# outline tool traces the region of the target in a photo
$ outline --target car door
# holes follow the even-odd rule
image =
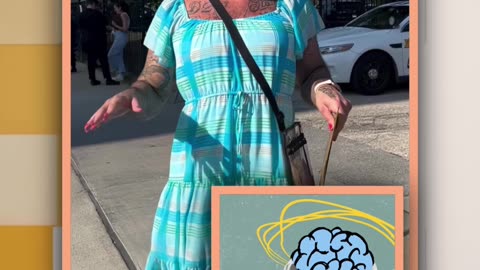
[[[410,47],[409,30],[409,21],[408,21],[402,26],[401,31],[401,35],[403,42],[402,48],[403,62],[403,72],[399,72],[399,76],[408,76],[409,74],[409,51]]]

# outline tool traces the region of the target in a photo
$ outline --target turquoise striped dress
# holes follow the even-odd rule
[[[151,248],[146,265],[147,270],[210,270],[211,236],[211,185],[287,185],[278,127],[267,100],[258,84],[241,58],[221,20],[198,20],[189,18],[183,0],[164,0],[156,13],[143,43],[158,56],[160,64],[168,68],[176,67],[176,82],[185,104],[179,119],[172,146],[169,179],[160,197],[153,225]],[[308,40],[325,27],[310,0],[279,0],[273,12],[249,18],[235,19],[235,23],[261,70],[274,91],[281,110],[285,113],[287,125],[294,120],[291,97],[295,84],[296,60],[301,59]]]

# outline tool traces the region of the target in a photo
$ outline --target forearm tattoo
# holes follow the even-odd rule
[[[317,91],[325,94],[331,98],[336,98],[338,94],[338,92],[337,88],[332,85],[326,84],[324,85],[322,85]],[[312,87],[315,88],[317,83],[319,83],[322,81],[316,81],[318,82],[314,83]],[[315,89],[312,90],[315,91]]]
[[[300,88],[302,97],[305,101],[310,103],[315,104],[316,98],[315,86],[320,82],[326,80],[330,78],[330,74],[326,66],[321,66],[316,69],[310,74],[308,76],[305,81],[301,82]],[[335,95],[335,92],[331,92],[327,91],[329,97],[331,97],[329,94]],[[324,85],[326,86],[321,88],[330,89],[330,85]]]

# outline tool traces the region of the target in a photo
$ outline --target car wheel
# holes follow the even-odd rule
[[[354,67],[352,74],[352,78],[351,82],[354,90],[365,95],[377,95],[383,93],[390,84],[394,73],[392,62],[387,54],[380,52],[370,52],[360,57]]]

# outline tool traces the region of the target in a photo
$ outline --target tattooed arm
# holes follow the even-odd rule
[[[144,68],[141,74],[135,82],[127,89],[117,94],[106,101],[89,120],[85,126],[85,131],[88,132],[92,131],[109,121],[124,115],[131,111],[148,119],[158,114],[165,104],[169,96],[175,89],[175,84],[173,79],[173,69],[167,69],[158,64],[158,58],[149,50]]]
[[[175,86],[174,73],[173,69],[167,69],[158,64],[159,58],[154,55],[153,51],[149,50],[147,54],[146,62],[143,71],[137,79],[130,87],[135,90],[135,95],[139,100],[141,106],[146,117],[150,118],[156,115],[163,107],[171,93],[176,90]]]
[[[338,118],[337,127],[335,128],[334,141],[343,128],[352,107],[350,101],[343,96],[338,85],[325,84],[320,86],[318,84],[331,78],[329,70],[320,53],[317,42],[315,37],[310,39],[304,53],[303,59],[297,62],[297,81],[303,97],[307,102],[313,103],[329,124],[329,129],[332,130],[334,125],[334,118],[332,114],[338,112]]]

